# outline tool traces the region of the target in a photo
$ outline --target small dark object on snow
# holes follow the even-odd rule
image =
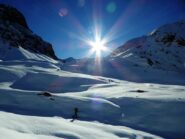
[[[150,58],[147,58],[147,62],[151,67],[154,63],[153,62]]]
[[[137,89],[139,90],[133,90],[129,92],[134,92],[143,93],[148,91],[141,90]]]
[[[135,90],[139,93],[142,93],[147,91],[141,90]]]
[[[54,101],[55,99],[54,98],[50,98],[50,100]]]
[[[44,92],[36,94],[38,95],[42,95],[47,97],[51,97],[52,95],[48,92]]]
[[[111,83],[111,82],[115,82],[113,80],[109,79],[108,81]]]

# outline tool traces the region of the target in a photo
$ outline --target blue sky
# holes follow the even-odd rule
[[[95,28],[99,28],[102,38],[107,38],[107,42],[106,46],[111,49],[114,49],[122,44],[124,44],[127,40],[147,34],[153,30],[161,25],[168,23],[174,22],[178,20],[185,19],[185,0],[0,0],[0,3],[5,3],[13,6],[23,13],[26,19],[29,26],[33,32],[39,35],[45,40],[51,43],[57,56],[60,58],[64,58],[71,57],[80,58],[87,57],[88,52],[90,48],[86,42],[85,44],[86,39],[93,40],[94,36]],[[105,56],[107,53],[104,53]]]

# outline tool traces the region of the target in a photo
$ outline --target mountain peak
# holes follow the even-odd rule
[[[167,24],[160,27],[154,30],[153,32],[146,36],[136,38],[129,41],[125,43],[125,44],[113,51],[110,57],[112,57],[131,60],[138,65],[141,64],[152,66],[154,68],[182,72],[180,71],[184,71],[185,67],[184,62],[185,64],[185,54],[184,56],[185,50],[185,20],[181,20],[174,23]]]
[[[10,23],[16,23],[28,29],[29,29],[25,19],[22,13],[17,10],[17,9],[12,7],[8,5],[2,4],[0,4],[0,20],[12,22]]]
[[[4,44],[4,46],[8,46],[5,44],[8,44],[9,48],[14,47],[16,48],[21,47],[29,51],[34,53],[38,53],[43,54],[54,59],[58,59],[55,54],[51,44],[45,41],[39,36],[35,34],[30,30],[22,13],[17,10],[17,9],[7,5],[1,4],[0,5],[0,42],[1,40]],[[10,52],[10,50],[6,49],[6,53]],[[3,46],[0,46],[1,47],[3,48]]]

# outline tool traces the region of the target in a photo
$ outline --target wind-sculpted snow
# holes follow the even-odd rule
[[[98,139],[100,138],[105,139],[109,138],[113,139],[126,138],[151,138],[160,139],[160,137],[156,136],[129,128],[121,126],[114,126],[100,123],[96,122],[80,121],[71,122],[68,120],[58,117],[43,117],[27,116],[8,113],[2,112],[0,112],[0,119],[2,119],[0,122],[1,126],[0,130],[1,138],[4,139],[13,139],[17,138],[22,139],[20,138],[33,139],[57,139],[61,138],[74,139]],[[3,122],[3,121],[7,121],[8,122]]]
[[[136,83],[115,79],[70,72],[59,70],[58,63],[50,63],[38,61],[8,61],[4,62],[0,62],[0,67],[3,77],[8,77],[1,80],[0,87],[0,110],[5,112],[0,113],[1,122],[0,129],[1,135],[5,138],[14,138],[12,137],[22,138],[26,135],[26,138],[40,138],[44,137],[53,138],[86,138],[87,134],[92,136],[92,138],[98,138],[110,136],[112,138],[119,138],[123,137],[132,138],[150,136],[144,132],[152,133],[156,135],[168,138],[184,138],[185,127],[184,129],[185,113],[184,109],[185,101],[185,87],[177,85],[166,85],[143,83]],[[15,117],[24,121],[32,121],[29,115],[34,116],[33,121],[39,121],[37,120],[42,119],[40,124],[35,123],[29,124],[26,122],[13,122]],[[75,107],[79,108],[79,118],[72,123],[70,123]],[[82,129],[87,128],[86,132],[80,131],[75,132],[73,128],[78,129],[75,124],[78,122],[87,123],[81,125]],[[98,134],[93,135],[91,128],[96,128],[98,133]],[[57,122],[46,122],[55,119],[54,115],[62,118],[57,118]],[[12,128],[11,129],[7,127],[6,120],[10,122]],[[38,95],[47,91],[50,95],[46,96],[44,95]],[[57,129],[58,130],[46,129],[51,124],[53,129]],[[125,126],[133,128],[126,131]],[[111,125],[109,130],[104,127]],[[132,129],[143,131],[139,133]],[[157,138],[155,135],[150,137],[153,138]],[[9,77],[13,73],[13,77],[9,78]],[[10,113],[15,113],[12,117]],[[168,128],[164,127],[168,124]],[[63,123],[60,127],[60,122]],[[30,129],[29,125],[33,126]],[[119,129],[120,132],[115,131]],[[112,130],[115,128],[114,132]]]
[[[119,108],[119,106],[113,103],[112,102],[102,98],[95,98],[64,96],[59,96],[55,94],[52,93],[52,97],[48,98],[43,96],[39,96],[37,92],[29,91],[31,92],[25,91],[24,92],[9,90],[0,90],[0,93],[1,99],[5,99],[0,102],[0,108],[5,111],[10,112],[27,115],[44,116],[61,116],[65,118],[72,118],[73,112],[74,107],[78,107],[80,110],[80,115],[79,113],[80,120],[86,120],[90,121],[94,120],[103,122],[107,123],[111,123],[112,118],[113,119],[118,122],[121,116],[121,111]],[[9,99],[6,98],[9,97]]]
[[[69,92],[84,91],[88,89],[91,86],[95,84],[99,84],[104,83],[103,81],[90,79],[77,77],[64,77],[50,74],[42,73],[30,73],[28,74],[27,74],[19,80],[13,83],[11,87],[14,88],[22,89],[27,90],[36,90],[56,92],[60,93],[65,92]]]
[[[43,54],[42,54],[31,52],[21,47],[16,48],[12,47],[11,49],[11,46],[3,43],[3,42],[0,38],[0,59],[4,61],[17,60],[30,60],[41,61],[45,61],[49,62],[48,61],[53,63],[57,63],[57,61]]]
[[[124,58],[116,58],[106,59],[106,58],[101,60],[100,65],[95,64],[94,61],[90,60],[87,59],[85,63],[81,60],[77,61],[75,65],[66,63],[60,67],[62,70],[80,73],[83,73],[92,75],[96,75],[113,78],[130,81],[142,83],[152,83],[171,84],[175,84],[180,85],[178,84],[184,85],[185,83],[185,72],[168,71],[166,70],[154,68],[150,66],[149,66],[141,60],[140,60],[133,56],[131,59],[131,57],[123,59]],[[139,66],[137,62],[141,63],[140,64]]]

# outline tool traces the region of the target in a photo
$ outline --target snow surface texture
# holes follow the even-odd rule
[[[147,36],[145,36],[128,41],[127,43],[117,49],[112,53],[111,57],[115,57],[124,58],[128,59],[132,61],[138,61],[137,58],[138,60],[143,62],[138,62],[137,65],[146,64],[151,66],[154,68],[161,69],[169,71],[176,71],[181,72],[185,71],[185,20],[183,20],[178,22],[170,24],[164,25],[157,29]]]
[[[140,59],[133,61],[132,56],[125,56],[125,58],[120,55],[104,59],[101,66],[97,72],[91,67],[94,63],[94,59],[75,60],[73,59],[67,60],[65,64],[52,59],[46,56],[26,50],[23,48],[13,48],[8,51],[9,45],[0,41],[0,60],[0,138],[3,139],[48,139],[62,138],[75,139],[104,139],[112,139],[123,138],[138,139],[142,138],[147,139],[158,138],[181,139],[185,139],[185,108],[185,82],[184,73],[180,70],[174,70],[172,67],[169,71],[164,68],[154,67]],[[73,121],[72,118],[75,107],[79,108],[79,118]],[[75,71],[80,72],[89,73],[92,75],[70,72],[69,71]],[[126,81],[122,79],[132,80],[137,82]],[[107,75],[107,77],[99,76],[94,75]],[[132,66],[135,64],[139,64],[139,66]],[[62,68],[68,71],[61,70]]]
[[[4,139],[15,139],[15,137],[21,139],[21,138],[32,139],[38,138],[41,139],[56,139],[60,138],[75,139],[80,139],[78,138],[87,139],[91,139],[100,138],[105,139],[109,138],[113,139],[124,138],[159,138],[159,137],[146,133],[140,131],[134,130],[130,128],[118,126],[107,125],[100,123],[96,122],[78,121],[73,122],[69,122],[69,120],[57,117],[43,117],[27,116],[12,114],[10,113],[0,112],[0,116],[1,120],[6,121],[8,121],[6,123],[1,121],[0,120],[1,126],[0,130],[1,138]]]
[[[156,135],[167,138],[183,138],[185,129],[184,124],[185,118],[185,111],[184,107],[185,103],[185,87],[177,85],[166,85],[146,83],[135,83],[111,78],[107,78],[99,76],[95,76],[58,70],[61,65],[58,63],[45,62],[43,61],[19,60],[1,61],[0,64],[1,81],[0,86],[0,122],[1,139],[28,138],[67,138],[71,139],[76,138],[109,138],[136,138],[161,138],[154,135]],[[80,119],[70,123],[74,107],[78,107],[80,111],[79,114]],[[37,95],[45,91],[50,91],[51,96]],[[165,128],[167,124],[169,128]]]
[[[4,61],[13,60],[27,60],[31,59],[29,60],[45,61],[55,62],[56,64],[56,61],[49,57],[43,54],[34,53],[27,50],[21,47],[16,48],[14,47],[10,47],[2,43],[1,39],[0,41],[0,46],[1,44],[0,51],[0,59]],[[12,49],[9,49],[10,48]]]

